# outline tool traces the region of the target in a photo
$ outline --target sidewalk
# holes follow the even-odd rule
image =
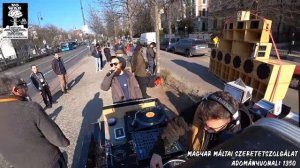
[[[95,65],[93,57],[87,56],[69,70],[69,81],[73,81],[69,93],[64,95],[59,95],[59,90],[58,82],[55,82],[56,86],[52,84],[51,88],[55,90],[51,92],[59,99],[57,99],[58,103],[54,104],[52,108],[46,110],[48,114],[59,126],[70,141],[71,142],[70,146],[66,148],[61,148],[68,161],[68,167],[77,167],[81,151],[83,138],[86,133],[87,128],[90,123],[97,122],[101,115],[102,107],[106,105],[112,104],[112,100],[111,91],[104,91],[100,90],[100,85],[110,66],[107,63],[102,71],[98,72],[95,71]],[[164,92],[162,87],[155,87],[148,90],[149,95],[153,95],[153,97],[160,97],[167,102],[165,105],[169,106],[171,110],[176,110],[176,107],[172,106],[172,104],[167,96],[162,94]],[[55,91],[58,91],[56,94]]]

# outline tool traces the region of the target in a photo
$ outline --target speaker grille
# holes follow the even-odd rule
[[[219,51],[217,57],[217,58],[220,62],[223,58],[223,55],[221,51]]]
[[[211,54],[212,58],[215,58],[216,56],[216,50],[214,49],[212,49]]]
[[[245,61],[244,64],[243,68],[245,73],[251,73],[253,71],[254,65],[253,61],[250,59],[249,59]]]
[[[231,60],[231,55],[227,53],[225,56],[225,64],[230,64]]]
[[[270,75],[271,70],[269,66],[267,65],[269,64],[263,63],[259,65],[257,69],[257,76],[261,79],[263,80],[268,78]]]
[[[235,56],[235,58],[233,60],[233,64],[234,68],[239,68],[241,64],[241,58],[239,56]]]

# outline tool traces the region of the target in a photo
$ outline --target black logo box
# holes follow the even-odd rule
[[[10,12],[9,7],[14,7],[18,8],[22,12],[23,16],[19,18],[17,18],[18,22],[18,25],[21,25],[20,21],[23,19],[26,19],[26,24],[21,24],[24,25],[24,28],[28,28],[28,3],[3,3],[3,7],[2,5],[3,11],[3,28],[6,28],[6,26],[13,26],[13,18],[9,16],[8,17],[9,10]]]

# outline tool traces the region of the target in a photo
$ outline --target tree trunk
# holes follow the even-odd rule
[[[157,67],[156,68],[157,74],[159,77],[160,73],[160,41],[159,26],[159,16],[160,18],[159,13],[158,4],[158,0],[154,0],[155,4],[154,8],[155,18],[155,24],[156,40],[156,65]]]

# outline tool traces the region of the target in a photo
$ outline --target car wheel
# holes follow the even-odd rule
[[[300,83],[299,84],[300,80],[299,82],[300,78],[300,77],[293,77],[290,83],[290,87],[294,89],[298,89],[297,88]]]
[[[187,57],[191,57],[192,55],[190,51],[191,50],[186,50],[185,55]]]

